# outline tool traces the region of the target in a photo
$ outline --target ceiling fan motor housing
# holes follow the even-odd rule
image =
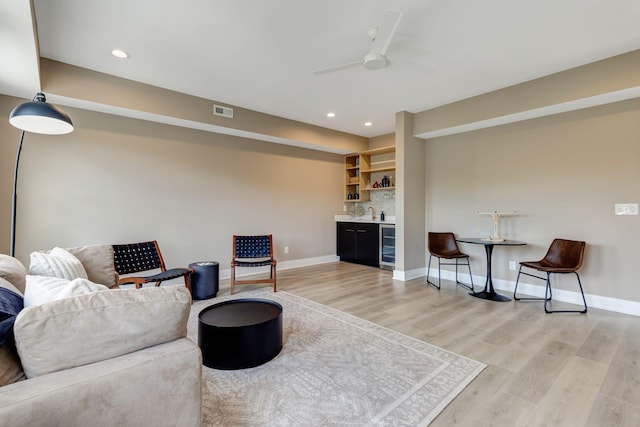
[[[379,53],[369,53],[364,57],[363,64],[366,69],[371,70],[375,70],[380,69],[385,67],[387,63],[385,56]]]

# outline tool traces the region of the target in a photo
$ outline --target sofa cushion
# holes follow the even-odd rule
[[[118,276],[115,270],[113,246],[105,244],[96,244],[70,248],[66,249],[82,263],[86,271],[89,280],[95,283],[101,284],[106,286],[112,288],[118,285]]]
[[[0,323],[0,387],[22,380],[26,378],[16,351],[13,335],[13,325],[15,318],[22,307],[22,299],[20,291],[5,279],[0,278],[0,316],[3,320]]]
[[[27,273],[27,270],[23,264],[16,258],[4,254],[0,254],[0,278],[4,279],[12,284],[20,293],[24,293],[25,287],[25,277]]]
[[[109,288],[103,285],[93,283],[87,279],[79,278],[69,280],[56,277],[26,275],[26,286],[24,298],[24,307],[29,307],[43,304],[53,301],[93,292],[109,290]]]
[[[107,359],[186,336],[186,327],[191,304],[191,295],[185,287],[177,286],[158,288],[111,290],[107,292],[97,292],[64,299],[23,309],[15,321],[14,330],[16,345],[26,376],[30,378],[49,373]]]
[[[56,277],[71,280],[78,278],[88,279],[87,273],[79,259],[66,250],[61,248],[56,247],[48,253],[40,252],[33,252],[30,256],[30,261],[29,274],[43,276]]]
[[[22,368],[15,346],[13,339],[0,346],[0,387],[20,381],[25,380],[26,376]]]

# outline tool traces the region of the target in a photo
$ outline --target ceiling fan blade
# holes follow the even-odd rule
[[[362,59],[357,61],[340,65],[327,68],[319,70],[313,71],[313,74],[318,75],[326,74],[329,73],[346,69],[361,66],[363,63]]]
[[[398,10],[386,10],[382,23],[378,29],[372,46],[371,53],[378,53],[382,55],[385,55],[390,43],[402,17],[402,12]]]

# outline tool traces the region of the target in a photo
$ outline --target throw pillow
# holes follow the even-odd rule
[[[168,286],[159,288],[111,290],[107,292],[98,292],[52,302],[23,309],[15,320],[14,330],[16,345],[26,376],[30,378],[115,357],[186,336],[188,319],[191,306],[191,297],[187,288],[180,286]]]
[[[24,298],[24,307],[29,307],[44,304],[48,302],[54,301],[79,295],[100,291],[109,290],[106,286],[90,282],[88,279],[78,278],[71,280],[63,279],[55,277],[26,275],[26,286]]]
[[[13,325],[16,317],[22,306],[22,297],[20,291],[5,279],[0,278],[0,379],[0,387],[22,380],[26,379],[15,347],[13,331]]]
[[[78,278],[88,279],[87,274],[81,262],[73,255],[64,249],[56,247],[50,253],[36,252],[31,253],[30,258],[30,267],[29,274],[43,276],[56,277],[71,280]]]
[[[67,250],[77,258],[81,262],[85,269],[89,280],[95,283],[101,284],[106,286],[112,288],[118,285],[118,276],[115,269],[113,246],[106,244],[98,244],[69,248]]]
[[[27,270],[23,264],[16,258],[4,254],[0,254],[0,278],[7,280],[9,282],[23,294],[25,287],[25,277],[27,273]]]
[[[4,345],[6,340],[9,338],[13,330],[13,325],[16,317],[23,307],[23,299],[21,295],[7,288],[0,286],[0,347]]]

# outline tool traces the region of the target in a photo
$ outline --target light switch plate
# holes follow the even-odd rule
[[[619,203],[615,204],[615,214],[618,215],[638,215],[638,203]]]

